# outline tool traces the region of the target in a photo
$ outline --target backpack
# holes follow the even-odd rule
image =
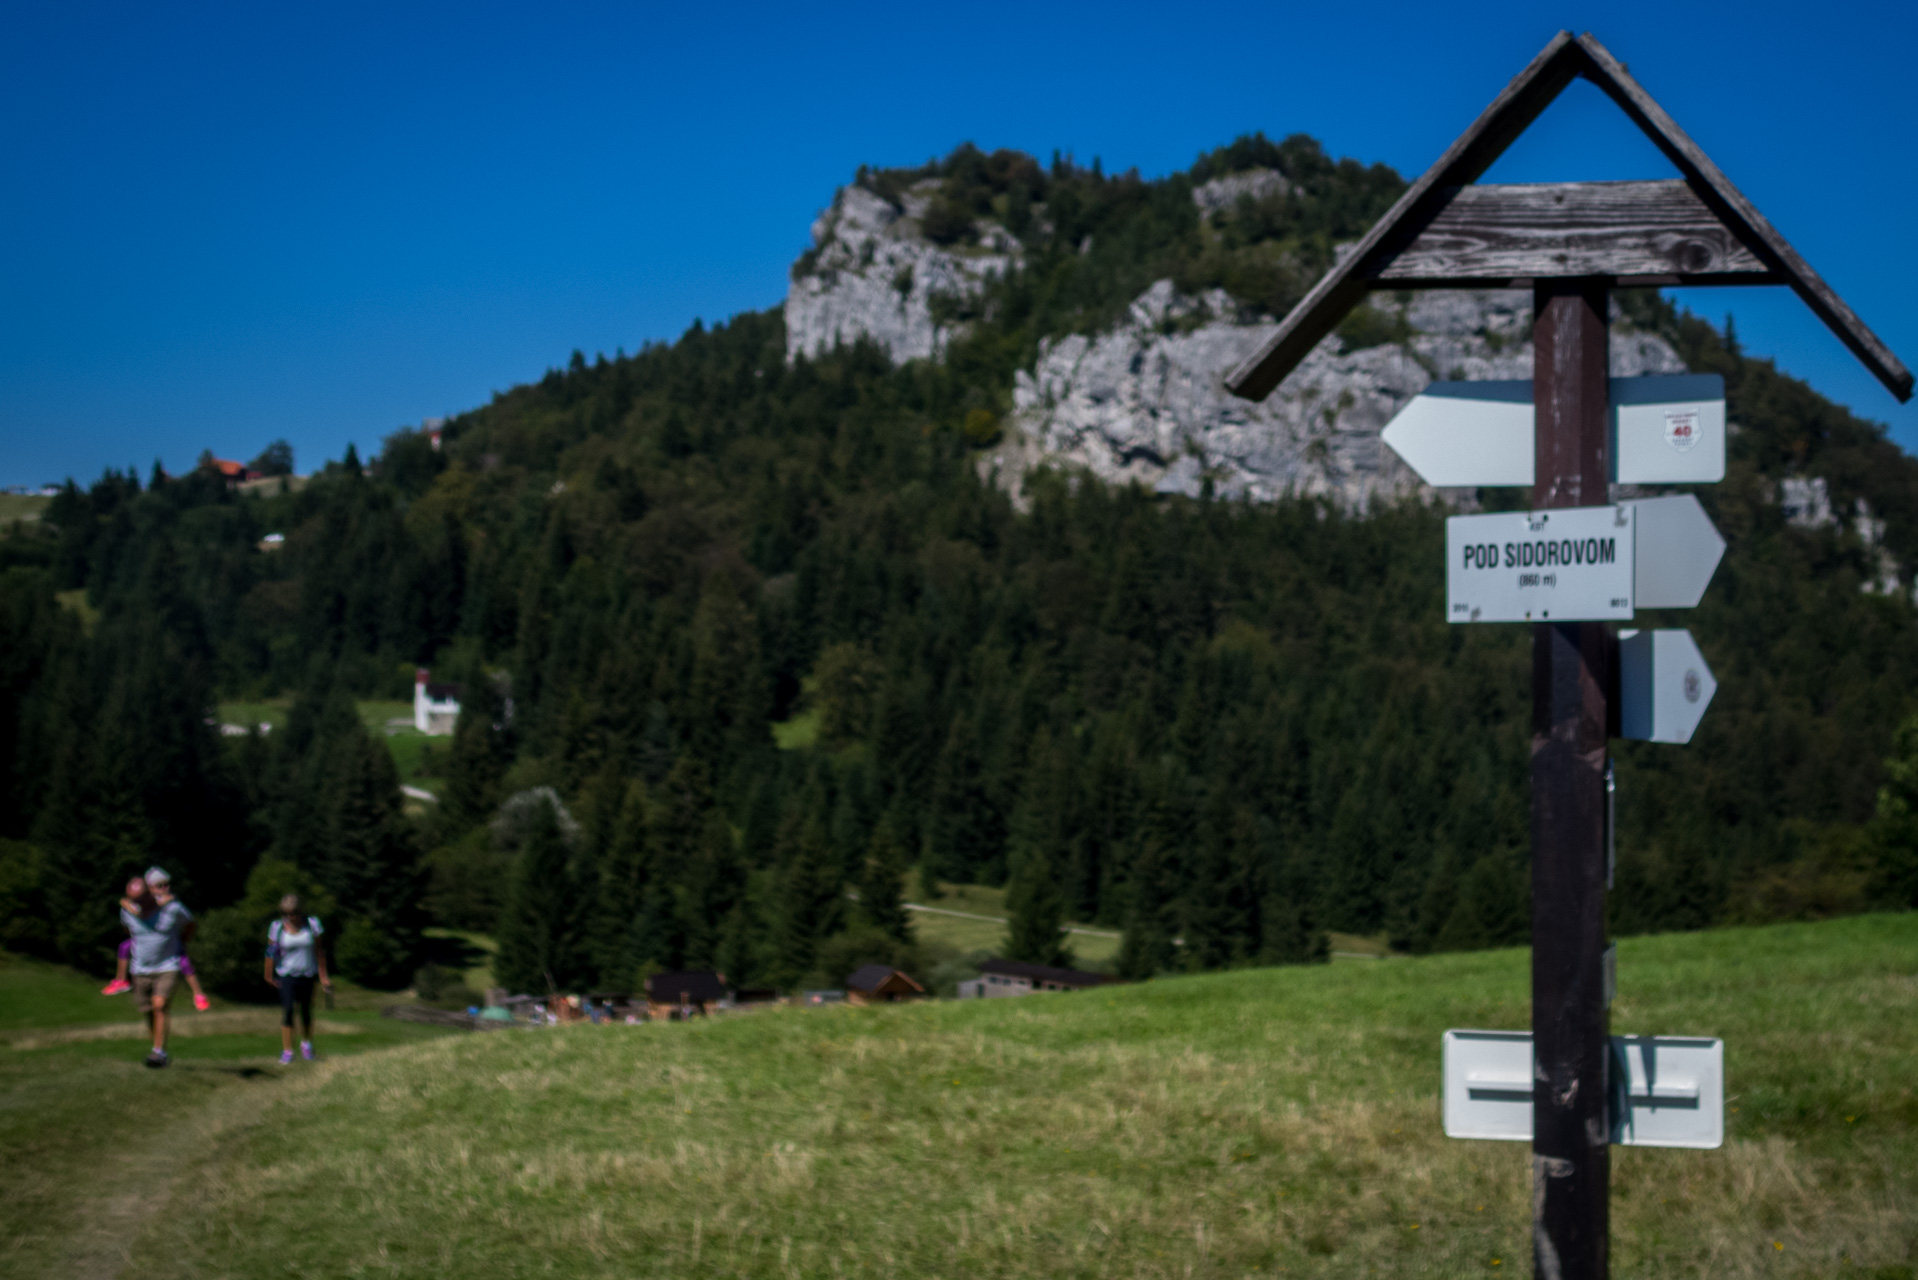
[[[275,917],[269,928],[269,944],[266,955],[277,965],[284,955],[285,950],[280,941],[283,931],[283,917]],[[318,945],[318,937],[321,933],[322,929],[316,917],[309,916],[306,920],[307,931],[313,936],[316,953]]]

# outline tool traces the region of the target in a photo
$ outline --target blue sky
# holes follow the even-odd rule
[[[189,466],[202,448],[245,459],[280,435],[294,442],[302,470],[413,422],[470,407],[569,358],[676,336],[692,321],[776,304],[812,218],[859,163],[912,164],[966,139],[1162,174],[1242,132],[1311,132],[1338,153],[1419,173],[1561,26],[1597,34],[1904,361],[1918,365],[1918,257],[1904,247],[1918,185],[1918,98],[1911,65],[1918,6],[1819,4],[1142,5],[1092,6],[371,6],[13,6],[0,54],[0,485],[96,475],[106,466]],[[1742,340],[1918,449],[1918,406],[1898,406],[1786,290],[1691,290],[1682,301],[1716,318],[1734,311]],[[1667,176],[1667,164],[1593,88],[1577,84],[1489,176],[1508,181]]]

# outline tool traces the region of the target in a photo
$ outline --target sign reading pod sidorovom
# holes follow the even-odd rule
[[[1452,517],[1447,520],[1447,621],[1456,623],[1631,619],[1634,611],[1635,511],[1630,503],[1612,506]]]

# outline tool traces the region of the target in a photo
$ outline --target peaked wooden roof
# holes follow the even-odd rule
[[[1679,222],[1692,199],[1736,241],[1711,269],[1645,273],[1641,264],[1622,268],[1631,284],[1787,283],[1901,403],[1913,395],[1913,375],[1802,258],[1595,37],[1560,32],[1331,272],[1288,314],[1271,340],[1227,378],[1226,387],[1241,397],[1263,400],[1373,287],[1528,285],[1539,275],[1593,275],[1593,255],[1556,254],[1560,269],[1530,271],[1495,280],[1488,274],[1494,255],[1479,255],[1478,267],[1443,269],[1433,263],[1444,256],[1420,237],[1444,230],[1448,210],[1575,77],[1583,76],[1605,91],[1678,168],[1691,197],[1653,190],[1678,184],[1602,184],[1633,190],[1627,203],[1665,203]],[[1528,187],[1481,187],[1461,205],[1520,205]],[[1600,184],[1557,184],[1559,192],[1585,187],[1595,194]],[[1639,249],[1649,237],[1638,227]],[[1606,260],[1635,261],[1629,254]],[[1453,223],[1470,220],[1454,212]]]

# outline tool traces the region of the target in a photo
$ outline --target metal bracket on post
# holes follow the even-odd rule
[[[1606,872],[1605,883],[1608,893],[1614,888],[1616,863],[1616,789],[1614,761],[1608,755],[1605,767],[1606,816],[1605,821]]]

